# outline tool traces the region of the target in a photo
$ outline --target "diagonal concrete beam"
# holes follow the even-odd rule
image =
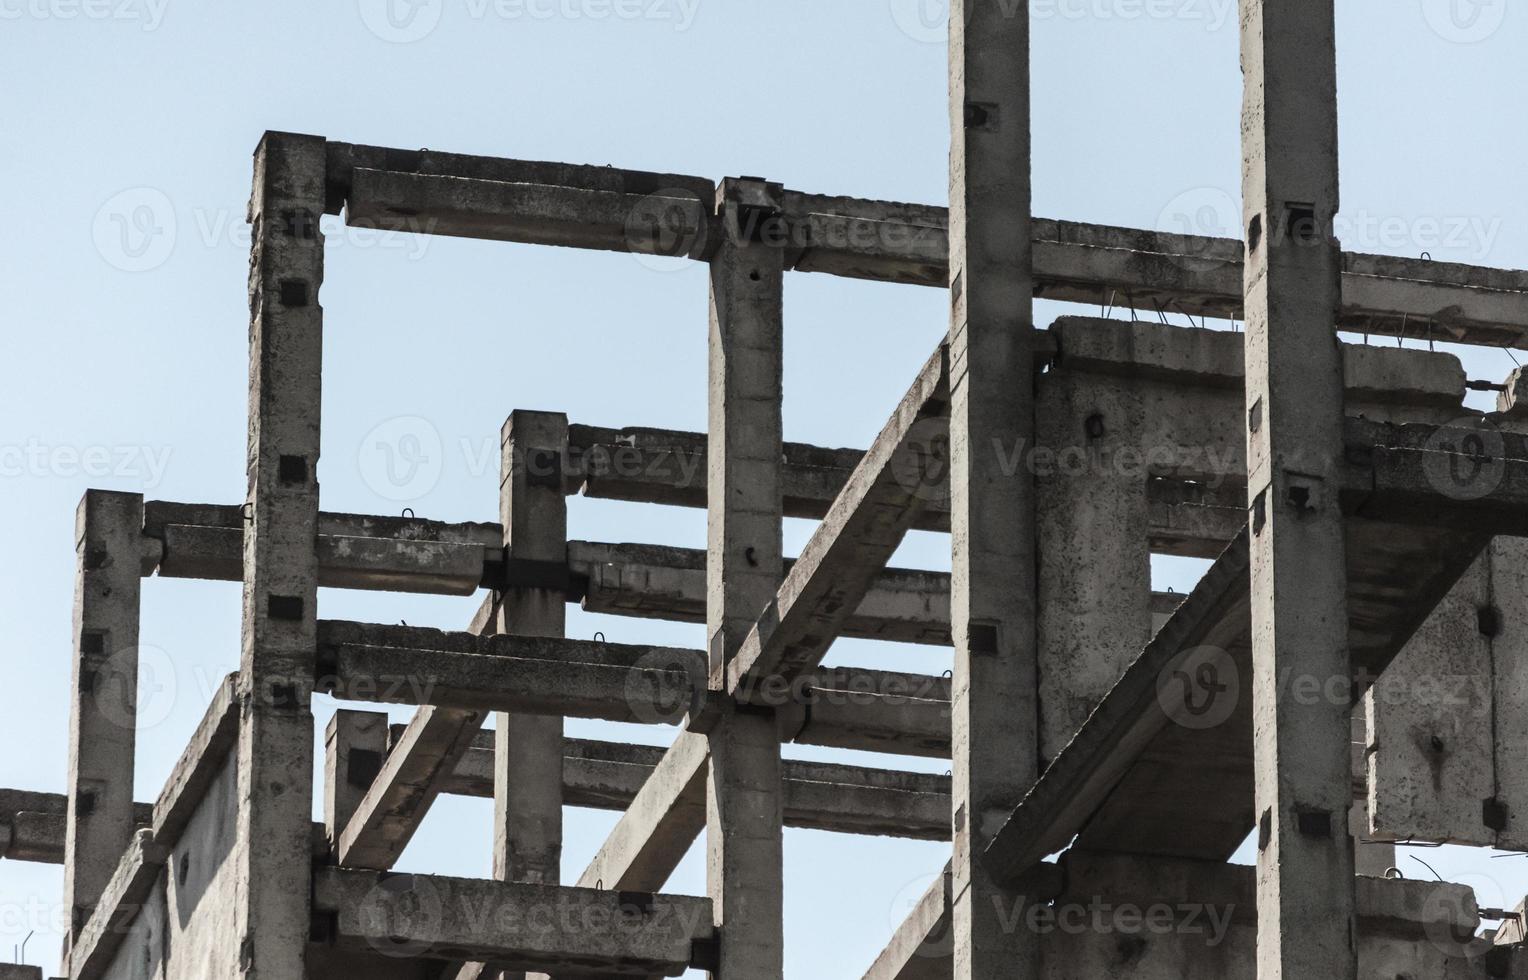
[[[948,980],[953,973],[949,940],[951,893],[951,873],[948,864],[944,871],[932,882],[864,976],[863,980]]]
[[[934,491],[936,478],[943,474],[948,429],[941,419],[947,409],[949,367],[945,345],[941,345],[920,371],[917,378],[851,476],[727,668],[726,687],[736,698],[757,703],[784,703],[770,688],[779,682],[787,683],[818,665],[846,621],[859,606]]]
[[[339,865],[387,870],[399,859],[447,780],[451,777],[482,725],[486,712],[474,709],[458,709],[425,704],[419,708],[400,737],[396,739],[381,768],[334,842]],[[478,634],[491,627],[496,614],[494,597],[489,595],[474,618],[469,633]]]
[[[653,891],[662,887],[706,824],[705,785],[709,751],[705,735],[682,731],[657,765],[577,882],[579,886]]]

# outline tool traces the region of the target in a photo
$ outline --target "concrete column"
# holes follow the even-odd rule
[[[256,153],[250,219],[252,226],[248,484],[243,564],[244,596],[240,696],[243,702],[238,753],[237,890],[244,898],[234,909],[236,946],[227,950],[244,976],[268,980],[300,980],[304,974],[304,953],[310,930],[311,832],[314,728],[310,705],[316,642],[316,537],[319,491],[316,475],[320,445],[323,238],[318,224],[325,204],[325,141],[316,137],[267,132]]]
[[[1244,82],[1243,185],[1247,246],[1245,301],[1256,813],[1258,817],[1258,980],[1355,977],[1354,864],[1348,812],[1352,797],[1349,705],[1345,701],[1288,697],[1289,684],[1308,677],[1322,684],[1349,675],[1344,542],[1336,470],[1342,449],[1343,365],[1334,323],[1340,300],[1340,246],[1332,235],[1339,194],[1333,0],[1243,0],[1241,15]]]
[[[718,191],[718,207],[727,236],[710,267],[707,616],[713,700],[724,701],[726,666],[756,620],[773,600],[782,577],[782,449],[783,251],[772,237],[781,205],[781,185],[752,180],[726,180]],[[710,751],[707,796],[707,880],[717,928],[724,930],[714,975],[734,980],[777,980],[783,975],[783,813],[779,736],[774,711],[726,704],[708,735]]]
[[[1143,431],[1148,414],[1134,384],[1107,379],[1085,381],[1063,370],[1045,375],[1038,381],[1035,446],[1044,452],[1034,466],[1038,560],[1037,652],[1041,755],[1048,760],[1057,756],[1152,636],[1150,540],[1150,505],[1145,474],[1120,467],[1118,460],[1153,448]]]
[[[76,940],[134,834],[133,806],[140,599],[140,545],[143,523],[142,495],[88,490],[77,508],[75,529],[77,558],[73,626],[74,653],[70,708],[68,801],[66,827],[64,894],[72,912],[67,942]]]
[[[502,594],[496,632],[529,636],[564,637],[565,631],[567,533],[566,502],[562,484],[569,426],[565,414],[514,411],[501,432],[501,511],[507,563],[507,582]],[[494,869],[501,880],[547,884],[559,884],[562,841],[563,719],[556,716],[500,714],[496,719],[495,828]]]
[[[336,847],[341,834],[380,772],[387,752],[389,733],[389,716],[384,712],[340,709],[332,716],[326,731],[325,802],[325,825],[331,848]]]
[[[955,980],[985,980],[992,977],[1038,977],[1037,937],[1023,929],[1014,911],[1022,896],[1007,893],[990,880],[981,862],[981,851],[1038,776],[1035,502],[1033,474],[1013,456],[1033,443],[1034,425],[1029,100],[1028,5],[992,0],[951,4],[949,65],[952,142],[950,158],[950,433],[952,557],[951,622],[955,649],[952,688],[952,805],[953,809],[952,928]]]

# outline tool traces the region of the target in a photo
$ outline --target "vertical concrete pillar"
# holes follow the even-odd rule
[[[782,191],[779,184],[727,179],[719,189],[717,204],[727,238],[710,264],[707,617],[714,700],[724,699],[726,665],[762,612],[773,601],[782,577],[782,452],[783,250],[776,238]],[[779,737],[774,711],[726,704],[708,735],[710,753],[707,800],[707,881],[722,939],[714,975],[733,980],[778,980],[783,974],[783,839]]]
[[[529,636],[564,637],[565,628],[567,535],[566,500],[563,490],[563,462],[566,458],[568,425],[565,414],[515,411],[502,427],[500,511],[506,552],[506,581],[498,614],[497,632]],[[562,842],[563,719],[555,716],[500,714],[496,718],[495,827],[494,870],[500,880],[552,884],[559,883]]]
[[[77,508],[75,533],[77,558],[73,623],[74,656],[70,706],[68,803],[66,829],[64,892],[71,916],[67,941],[72,945],[100,897],[134,834],[133,805],[140,600],[140,555],[143,520],[142,495],[92,490],[86,493]]]
[[[1344,701],[1287,697],[1288,685],[1307,675],[1321,683],[1349,675],[1344,544],[1336,471],[1342,448],[1343,368],[1334,322],[1340,299],[1340,247],[1332,231],[1339,196],[1333,0],[1243,0],[1241,15],[1243,72],[1243,186],[1246,230],[1245,303],[1256,811],[1258,815],[1258,980],[1355,977],[1353,850],[1348,828],[1352,794],[1349,704]]]
[[[993,0],[951,4],[949,65],[952,138],[950,161],[951,406],[950,421],[952,567],[951,612],[955,653],[952,686],[952,803],[953,807],[952,924],[955,980],[1039,976],[1037,945],[1014,912],[1022,897],[1005,893],[988,878],[980,858],[987,841],[1032,785],[1038,770],[1034,476],[1015,454],[1031,444],[1034,430],[1029,99],[1029,5]]]
[[[1038,379],[1034,445],[1040,453],[1033,467],[1038,559],[1037,654],[1041,756],[1053,760],[1152,637],[1150,538],[1150,509],[1144,472],[1120,466],[1120,459],[1145,458],[1144,409],[1132,382],[1091,379],[1061,367]]]
[[[248,482],[243,564],[243,623],[240,695],[243,702],[238,753],[237,888],[243,899],[234,908],[237,967],[243,975],[261,980],[300,980],[304,975],[304,953],[310,930],[311,833],[314,729],[310,705],[316,643],[317,529],[321,390],[323,240],[319,225],[325,202],[325,140],[316,137],[267,132],[257,151],[249,217],[252,227]]]
[[[325,800],[325,825],[331,848],[336,847],[339,838],[380,771],[387,752],[389,736],[389,716],[384,712],[340,709],[332,716],[326,731]]]

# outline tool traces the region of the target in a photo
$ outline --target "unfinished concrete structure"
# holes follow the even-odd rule
[[[782,826],[951,841],[952,861],[865,974],[870,978],[1528,978],[1523,909],[1480,909],[1468,888],[1389,875],[1395,840],[1528,848],[1528,589],[1528,379],[1513,375],[1490,414],[1465,409],[1466,375],[1451,354],[1339,343],[1338,331],[1427,335],[1467,344],[1528,346],[1528,274],[1344,253],[1330,232],[1338,205],[1332,0],[1243,0],[1245,243],[1041,220],[1030,209],[1028,21],[1011,3],[952,5],[950,209],[804,194],[755,177],[726,180],[379,148],[268,132],[254,157],[247,497],[242,505],[178,504],[94,491],[80,504],[68,796],[0,790],[0,853],[65,865],[70,978],[659,976],[697,967],[731,980],[782,975]],[[518,410],[504,424],[498,525],[322,512],[318,487],[324,213],[369,226],[515,242],[684,256],[711,266],[708,432],[603,429]],[[866,452],[785,443],[781,423],[782,287],[789,271],[950,288],[951,328]],[[155,575],[243,582],[242,654],[157,801],[130,799],[140,578]],[[388,873],[440,793],[494,798],[494,881]],[[574,494],[708,509],[707,551],[567,540],[566,499]],[[484,597],[463,632],[319,620],[318,586]],[[706,623],[707,651],[565,639],[565,602],[606,613]],[[839,635],[953,647],[951,677],[822,666]],[[1246,319],[1247,334],[1076,316],[1034,329],[1031,296]],[[563,806],[621,810],[621,820],[577,882],[560,881]],[[950,776],[781,759],[783,742],[950,759]],[[322,825],[313,823],[313,696],[418,707],[409,725],[346,707],[327,726]],[[566,717],[679,726],[668,750],[564,737]],[[950,532],[951,574],[885,567],[910,528]],[[1152,553],[1215,558],[1192,595],[1152,595]],[[676,863],[704,832],[708,871],[705,897],[661,894]],[[800,556],[782,554],[785,515],[821,519]],[[1257,870],[1226,863],[1250,833],[1258,840]]]

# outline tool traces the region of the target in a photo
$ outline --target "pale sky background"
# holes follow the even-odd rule
[[[0,696],[0,786],[64,791],[75,503],[88,486],[144,492],[150,499],[226,503],[242,500],[245,441],[247,202],[253,149],[266,128],[357,142],[781,181],[797,190],[921,202],[946,201],[945,15],[940,0],[422,0],[189,4],[182,0],[0,0],[0,509],[8,518],[0,633],[8,638]],[[562,410],[576,423],[705,428],[706,277],[700,265],[665,272],[629,256],[482,242],[347,234],[332,224],[325,286],[324,509],[487,521],[497,516],[497,431],[511,408]],[[1348,249],[1528,268],[1528,205],[1520,194],[1528,17],[1502,0],[1338,0],[1344,238]],[[1033,42],[1034,208],[1040,216],[1232,236],[1239,223],[1239,45],[1232,0],[1035,0]],[[943,291],[794,273],[787,280],[786,438],[826,445],[867,445],[947,325]],[[798,978],[860,975],[946,858],[947,846],[787,830],[787,972]],[[145,581],[142,640],[147,671],[135,784],[138,799],[154,798],[221,676],[238,665],[239,589],[235,584]],[[61,868],[0,862],[0,960],[34,928],[27,960],[54,969]],[[438,804],[400,868],[485,877],[490,870],[491,804],[453,798]],[[571,500],[571,537],[704,546],[704,512]],[[478,601],[324,591],[320,616],[462,628]],[[1446,876],[1477,885],[1483,904],[1513,906],[1528,889],[1528,862],[1452,850],[1422,854]],[[569,636],[702,646],[701,628],[569,612]],[[939,673],[950,665],[944,652],[848,641],[834,647],[834,660]],[[577,876],[616,815],[569,809],[564,875]],[[896,563],[947,568],[947,539],[915,534]],[[383,477],[380,444],[420,451],[421,464],[401,487]],[[1504,351],[1470,351],[1469,376],[1500,382],[1514,365]],[[695,849],[667,890],[703,894],[703,855]],[[1158,585],[1189,588],[1200,565],[1162,562]],[[944,771],[945,763],[838,754],[866,764]],[[672,730],[630,728],[616,737],[667,742]],[[787,552],[800,548],[812,526],[788,521]],[[1038,304],[1036,323],[1086,308]],[[572,723],[570,732],[610,734],[612,727]],[[316,700],[319,733],[333,704]]]

